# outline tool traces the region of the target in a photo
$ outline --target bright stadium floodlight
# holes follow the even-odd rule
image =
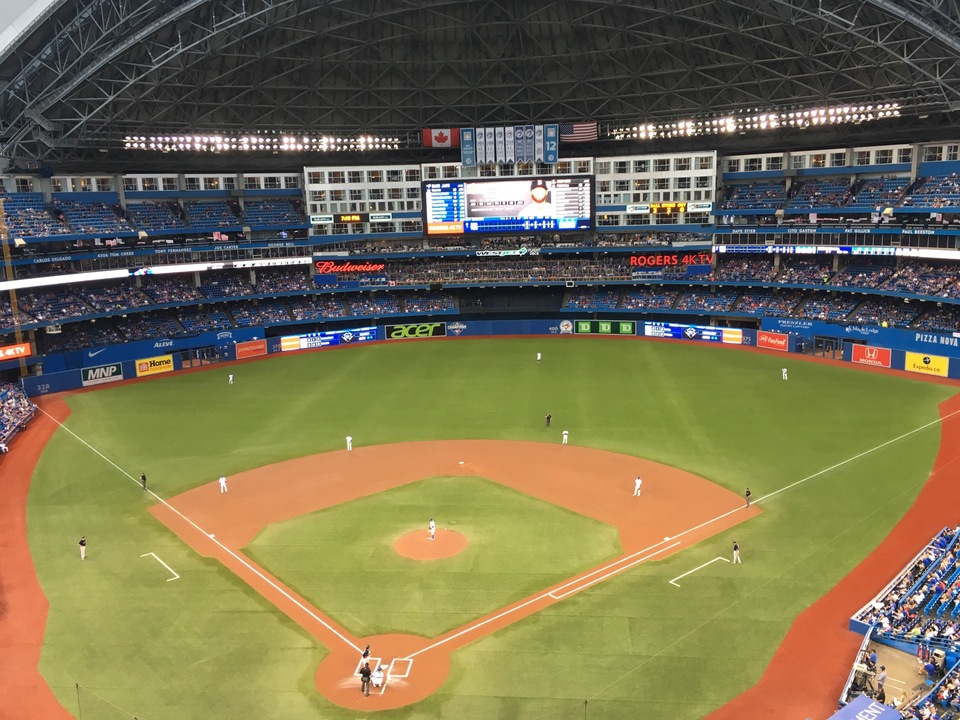
[[[668,123],[627,125],[611,128],[605,136],[618,140],[638,139],[646,140],[766,131],[787,127],[802,129],[813,126],[846,124],[851,123],[859,124],[870,121],[900,117],[902,109],[898,102],[849,104],[785,111],[757,108],[748,108],[736,113],[693,120],[680,120]]]
[[[123,148],[127,150],[151,150],[165,152],[217,152],[230,151],[253,152],[311,152],[346,151],[362,152],[375,149],[398,150],[401,146],[401,139],[397,137],[382,137],[367,135],[353,137],[301,134],[290,134],[275,130],[259,130],[243,134],[231,135],[225,133],[136,136],[126,135],[123,139]]]

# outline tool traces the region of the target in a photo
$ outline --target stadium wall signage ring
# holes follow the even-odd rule
[[[630,256],[629,265],[633,267],[652,267],[686,265],[711,265],[714,256],[710,253],[702,252],[700,253],[662,253],[654,254],[634,255]]]
[[[400,325],[391,325],[385,326],[385,337],[388,339],[403,339],[447,336],[446,322],[438,322],[436,323],[427,323]]]

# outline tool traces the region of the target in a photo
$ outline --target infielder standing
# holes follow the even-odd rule
[[[228,492],[227,483],[227,479],[224,475],[219,478],[219,487],[221,495]]]
[[[638,475],[635,480],[635,487],[633,495],[637,497],[641,495],[642,478]]]

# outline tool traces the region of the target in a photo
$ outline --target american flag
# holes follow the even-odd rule
[[[598,140],[598,124],[594,121],[588,121],[586,122],[560,123],[559,128],[559,139],[563,142],[586,142]]]

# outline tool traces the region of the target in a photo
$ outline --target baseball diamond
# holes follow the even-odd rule
[[[74,650],[57,640],[69,628],[98,662],[80,697],[94,703],[96,694],[149,718],[169,699],[161,687],[102,695],[95,677],[115,672],[117,643],[183,656],[178,666],[162,665],[179,688],[176,707],[222,716],[202,700],[209,648],[229,648],[230,670],[252,679],[266,656],[314,688],[297,703],[285,693],[284,712],[295,716],[322,701],[323,714],[391,708],[410,717],[449,712],[467,702],[483,717],[486,695],[495,708],[523,668],[543,690],[533,703],[563,717],[583,712],[582,700],[608,717],[634,716],[665,673],[688,663],[679,657],[720,658],[731,648],[759,660],[736,688],[727,686],[725,672],[699,671],[719,702],[754,684],[785,634],[794,659],[840,666],[834,648],[856,642],[839,631],[788,632],[795,616],[843,577],[897,522],[914,494],[949,487],[941,470],[926,480],[941,438],[935,406],[952,395],[952,388],[877,369],[852,370],[832,362],[803,362],[803,372],[780,385],[779,358],[769,353],[626,339],[556,338],[492,340],[464,339],[368,346],[248,361],[235,366],[245,381],[228,389],[214,368],[42,399],[40,417],[30,429],[32,456],[13,466],[16,487],[32,486],[28,528],[37,572],[50,603],[46,635],[21,644],[46,651],[39,665],[54,692]],[[470,540],[466,549],[446,559],[422,561],[395,554],[394,539],[424,528],[427,515],[460,534]],[[62,524],[81,522],[96,549],[79,578],[48,541]],[[365,698],[355,676],[358,649],[369,643],[385,668],[383,685]],[[555,416],[571,422],[578,444],[562,446],[537,411],[548,397]],[[713,563],[671,586],[670,581],[724,552],[734,523],[745,563]],[[280,701],[273,691],[232,689],[244,706],[269,715]],[[489,417],[471,422],[486,439],[459,438],[451,429],[464,408],[482,407]],[[562,514],[524,524],[507,512],[522,498]],[[128,564],[123,548],[133,544],[133,558],[153,551],[180,576],[171,584],[162,568]],[[174,419],[187,397],[204,409],[202,435]],[[813,382],[839,400],[834,413],[802,400]],[[68,599],[79,590],[99,602],[84,611],[85,626],[74,625]],[[201,616],[196,640],[177,635],[174,650],[166,646],[167,629]],[[687,718],[704,714],[701,700],[677,698],[673,712]],[[816,555],[836,546],[837,527],[850,549],[824,567]],[[32,687],[29,653],[22,653],[8,669]],[[660,377],[637,392],[623,393],[619,377]],[[150,468],[150,496],[144,500],[137,476],[126,468]],[[795,410],[773,428],[766,420],[786,403]],[[561,576],[549,574],[550,558],[574,562]],[[720,386],[703,379],[703,362],[728,381]],[[957,427],[956,411],[945,405],[942,432]],[[143,406],[152,408],[149,428],[132,420]],[[306,385],[325,408],[297,401]],[[533,347],[546,350],[547,366],[528,362]],[[861,503],[864,493],[888,493],[887,503]],[[343,449],[344,426],[364,443]],[[230,494],[217,492],[216,476],[229,474]],[[740,494],[747,481],[756,495],[748,510]],[[631,497],[637,474],[644,476],[643,496]],[[584,536],[572,530],[584,522],[601,524]],[[596,366],[611,372],[574,374],[571,369]],[[611,657],[609,646],[626,641],[631,646]],[[631,699],[612,690],[627,684]],[[730,412],[747,402],[750,414]],[[432,367],[458,368],[438,376]]]

